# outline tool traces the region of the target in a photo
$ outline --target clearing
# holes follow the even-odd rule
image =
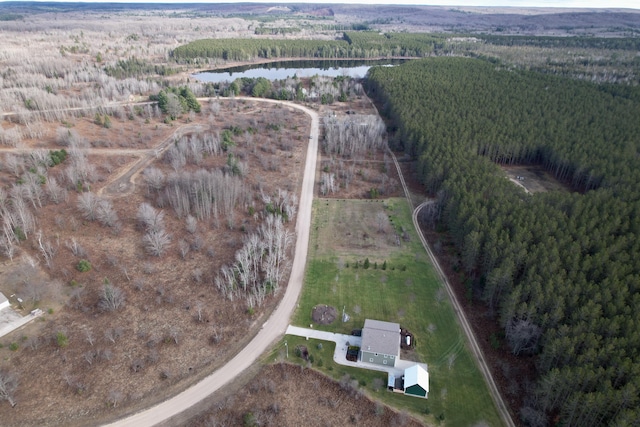
[[[569,191],[567,187],[558,181],[541,166],[501,166],[501,168],[513,183],[524,188],[526,192],[536,194],[534,193],[553,191]]]
[[[380,373],[335,365],[330,357],[320,356],[313,345],[306,344],[317,368],[337,379],[348,373],[358,379],[367,393],[373,393],[384,402],[407,411],[429,423],[436,423],[436,417],[454,425],[472,425],[483,421],[491,425],[500,425],[500,421],[483,379],[470,354],[443,285],[439,282],[412,226],[410,209],[405,199],[392,198],[379,201],[316,199],[314,203],[314,213],[306,279],[298,309],[292,323],[299,326],[309,327],[314,305],[325,304],[335,307],[340,311],[344,308],[350,318],[346,323],[336,322],[329,325],[312,325],[318,329],[348,334],[354,329],[362,328],[365,318],[397,322],[415,335],[416,349],[402,353],[402,358],[428,363],[430,375],[430,393],[427,401],[385,392],[377,393],[373,387],[379,382]],[[302,338],[285,336],[290,350],[306,341]],[[369,220],[385,216],[387,222],[380,232],[376,223]],[[369,236],[363,245],[362,234],[366,232]],[[352,230],[351,236],[346,235],[345,230]]]

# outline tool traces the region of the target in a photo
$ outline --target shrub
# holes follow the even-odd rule
[[[65,333],[60,331],[56,335],[56,343],[59,348],[64,348],[68,346],[68,338]]]
[[[83,259],[79,261],[76,267],[77,270],[81,272],[87,272],[91,270],[91,265],[87,260]]]
[[[17,351],[19,347],[18,343],[14,342],[12,342],[9,346],[9,350],[13,351]]]

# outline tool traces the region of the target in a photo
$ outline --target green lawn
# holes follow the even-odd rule
[[[366,385],[368,391],[387,403],[422,416],[426,421],[437,422],[436,417],[442,415],[447,426],[470,426],[482,422],[495,427],[501,423],[483,379],[470,354],[445,291],[437,278],[412,225],[410,208],[404,199],[390,199],[380,202],[353,200],[347,201],[320,199],[314,201],[314,213],[305,285],[293,321],[295,325],[306,327],[311,323],[312,308],[319,303],[336,307],[340,315],[344,307],[351,320],[345,323],[338,320],[330,325],[312,325],[318,329],[349,334],[353,328],[361,328],[366,318],[396,322],[413,333],[416,339],[415,359],[429,365],[430,383],[429,400],[424,400],[372,389],[374,378],[382,376],[376,372],[347,368],[333,364],[326,344],[320,351],[313,342],[308,348],[315,360],[323,359],[321,369],[338,379],[347,373]],[[383,212],[388,220],[384,233],[380,231],[383,227],[373,226],[371,218],[380,218],[377,212]],[[288,336],[290,360],[295,358],[291,346],[305,339]],[[365,269],[363,264],[368,257],[370,267]],[[399,247],[395,238],[396,232],[400,235]]]

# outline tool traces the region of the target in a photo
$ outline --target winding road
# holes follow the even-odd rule
[[[317,155],[319,120],[317,112],[299,105],[271,100],[260,100],[264,102],[276,102],[301,110],[310,116],[312,120],[299,205],[296,227],[297,238],[291,274],[283,299],[259,332],[236,356],[209,376],[175,396],[159,404],[107,425],[115,427],[133,427],[152,426],[169,419],[202,400],[231,381],[254,363],[259,356],[271,346],[273,342],[282,336],[285,332],[302,288],[308,246]]]

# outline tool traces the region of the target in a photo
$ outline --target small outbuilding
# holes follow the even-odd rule
[[[403,386],[405,394],[424,398],[428,398],[429,384],[429,376],[427,370],[418,364],[416,364],[404,370],[404,382]]]

